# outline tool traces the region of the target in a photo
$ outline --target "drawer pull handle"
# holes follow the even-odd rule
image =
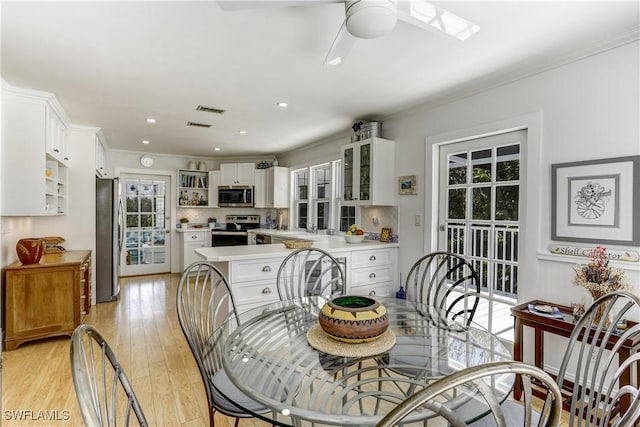
[[[372,279],[376,277],[375,273],[370,273],[369,278]]]
[[[270,294],[272,292],[270,288],[267,287],[262,290],[262,294]]]
[[[375,296],[376,294],[375,290],[373,290],[369,292],[370,297],[371,296]]]
[[[196,235],[192,235],[191,237],[192,239],[196,239],[200,236]]]
[[[269,272],[271,271],[271,267],[267,265],[268,266],[264,266],[262,270],[264,272]]]
[[[375,261],[376,259],[375,255],[371,255],[369,259],[371,261]]]

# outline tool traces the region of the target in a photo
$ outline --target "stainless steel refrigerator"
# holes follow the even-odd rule
[[[117,300],[119,292],[119,263],[123,240],[123,210],[120,195],[118,179],[104,179],[96,178],[96,254],[95,258],[96,268],[96,303]]]

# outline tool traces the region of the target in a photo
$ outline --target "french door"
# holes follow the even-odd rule
[[[481,301],[473,321],[481,324],[493,333],[507,340],[513,340],[513,321],[510,315],[510,307],[516,304],[518,285],[518,257],[519,249],[520,183],[521,146],[526,140],[526,131],[520,130],[441,146],[439,151],[439,213],[438,248],[462,255],[473,264],[481,279]]]
[[[124,239],[120,262],[122,276],[153,274],[170,272],[171,248],[170,235],[170,217],[169,210],[171,181],[169,176],[153,175],[122,174],[120,178],[122,204],[124,208],[124,217],[122,221],[124,228],[123,233]]]

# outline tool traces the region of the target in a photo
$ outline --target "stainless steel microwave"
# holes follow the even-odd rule
[[[218,186],[218,206],[223,207],[254,207],[254,190],[253,186]]]

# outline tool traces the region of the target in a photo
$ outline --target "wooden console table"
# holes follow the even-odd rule
[[[539,300],[535,300],[512,307],[511,312],[515,322],[514,329],[514,360],[523,362],[523,326],[534,328],[534,365],[544,370],[544,332],[569,338],[575,326],[571,308]],[[640,333],[625,341],[618,351],[619,362],[625,360],[632,354],[640,350]],[[548,305],[558,307],[563,315],[563,319],[547,317],[531,313],[528,308],[528,304],[537,305]],[[514,387],[514,398],[520,401],[522,394],[522,387],[521,378],[517,376]],[[628,370],[620,376],[620,386],[631,384],[631,374]],[[623,414],[629,406],[629,399],[622,399],[620,409]],[[607,348],[611,348],[618,338],[612,335],[607,343]],[[565,410],[571,409],[569,403],[566,398],[563,405]],[[542,393],[534,389],[534,396],[545,398]],[[636,384],[640,384],[640,369],[636,374]],[[631,327],[635,322],[629,322]]]
[[[6,267],[6,276],[4,294],[4,306],[6,333],[5,341],[7,350],[13,350],[23,343],[32,340],[61,335],[71,335],[75,328],[80,324],[90,308],[91,270],[91,250],[77,250],[44,255],[38,264],[24,265],[18,261]]]

